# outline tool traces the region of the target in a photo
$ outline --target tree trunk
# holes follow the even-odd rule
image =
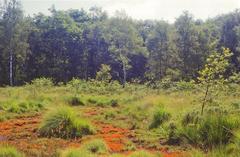
[[[9,80],[10,86],[13,86],[13,54],[11,49],[10,51],[9,64]]]

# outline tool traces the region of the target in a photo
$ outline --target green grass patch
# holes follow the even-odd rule
[[[25,157],[25,155],[17,150],[16,148],[9,146],[0,146],[0,157]]]
[[[86,135],[93,134],[95,131],[91,123],[86,120],[79,117],[76,112],[72,108],[65,106],[61,106],[56,109],[52,110],[48,113],[46,115],[44,118],[42,123],[39,129],[40,136],[51,137],[70,138],[80,137]]]

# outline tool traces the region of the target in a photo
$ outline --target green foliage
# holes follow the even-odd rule
[[[70,138],[80,137],[86,135],[95,133],[94,132],[94,130],[91,124],[87,121],[78,117],[76,112],[72,109],[70,107],[62,106],[47,113],[39,129],[39,132],[41,136],[51,137]]]
[[[165,122],[169,120],[171,115],[162,107],[158,109],[157,110],[154,114],[152,122],[149,127],[151,129],[156,128],[163,124]]]
[[[109,83],[112,77],[110,73],[111,71],[111,67],[108,65],[102,64],[101,67],[100,71],[97,72],[96,76],[96,80],[107,83]]]
[[[13,147],[9,146],[0,146],[0,157],[24,157],[25,155],[21,153]]]
[[[54,85],[52,79],[51,78],[47,78],[41,77],[43,78],[37,78],[31,81],[31,85],[35,87],[35,88],[48,87],[52,87]]]
[[[229,49],[227,49],[223,48],[221,53],[215,52],[209,56],[206,63],[204,68],[199,72],[200,77],[199,75],[198,79],[201,84],[205,89],[204,93],[205,93],[204,97],[202,101],[202,109],[201,113],[203,114],[204,108],[206,104],[210,98],[209,97],[210,94],[213,95],[214,91],[218,91],[216,90],[220,88],[224,88],[224,86],[228,80],[228,78],[225,78],[224,75],[227,69],[230,65],[230,58],[233,54],[231,53]]]
[[[195,84],[193,81],[188,82],[184,81],[180,81],[176,83],[176,88],[179,90],[190,90],[194,89],[196,85]]]
[[[108,148],[105,142],[106,141],[104,141],[101,139],[93,139],[95,140],[91,140],[83,144],[81,147],[82,150],[85,150],[94,154],[103,154],[108,152]]]

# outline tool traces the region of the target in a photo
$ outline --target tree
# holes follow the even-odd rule
[[[195,24],[192,15],[187,12],[185,12],[176,20],[175,25],[176,31],[176,35],[175,39],[176,47],[180,61],[180,63],[179,67],[182,73],[182,78],[188,80],[192,79],[193,76],[196,76],[196,73],[201,63],[199,55],[200,55],[198,49],[199,51],[198,44],[199,46],[197,32],[195,28]]]
[[[29,20],[24,18],[23,13],[21,6],[21,4],[19,0],[6,0],[2,8],[1,19],[1,28],[2,28],[4,32],[2,38],[3,54],[2,56],[4,61],[4,65],[8,71],[8,75],[9,85],[12,86],[14,85],[14,81],[16,82],[22,80],[23,74],[22,69],[23,71],[23,63],[26,57],[28,46],[28,42],[27,44],[29,25]],[[17,76],[19,80],[14,79],[16,78]]]
[[[221,87],[226,83],[228,78],[224,77],[226,71],[230,64],[230,58],[233,54],[230,51],[230,49],[223,48],[222,50],[223,51],[219,53],[217,52],[213,52],[208,58],[204,68],[199,72],[199,75],[198,80],[203,87],[205,88],[205,92],[204,97],[202,102],[201,113],[202,114],[203,114],[205,106],[209,99],[209,94],[211,94],[215,90]]]
[[[143,45],[143,41],[142,39],[137,32],[137,31],[132,22],[132,21],[125,16],[121,15],[120,17],[110,19],[107,25],[106,31],[107,37],[106,37],[110,45],[109,50],[112,54],[113,58],[121,65],[122,73],[122,84],[124,88],[126,83],[127,77],[127,72],[130,68],[129,59],[130,56],[134,54],[146,54],[146,49]]]
[[[153,30],[150,32],[146,41],[146,45],[148,49],[149,53],[148,64],[149,69],[147,75],[152,78],[151,79],[155,80],[159,80],[163,78],[166,74],[166,71],[168,67],[169,55],[169,49],[168,51],[169,45],[169,26],[166,22],[162,21],[157,23],[156,24]]]

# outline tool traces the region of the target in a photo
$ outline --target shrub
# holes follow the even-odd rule
[[[51,137],[70,138],[81,137],[81,136],[94,133],[94,130],[92,126],[88,121],[81,119],[79,119],[75,111],[69,107],[63,106],[49,112],[44,119],[41,126],[40,127],[39,132],[41,136]]]
[[[33,80],[32,79],[31,84],[37,87],[49,87],[53,86],[53,82],[51,78],[37,78]]]
[[[13,147],[9,146],[1,146],[0,149],[0,157],[24,157],[24,154],[23,154],[18,151]]]
[[[69,149],[62,151],[60,155],[60,157],[97,157],[89,152],[83,150],[77,149]]]
[[[158,109],[154,114],[152,122],[149,127],[151,129],[159,127],[159,126],[170,119],[170,113],[166,112],[164,108],[162,107]]]
[[[155,155],[146,151],[141,150],[143,151],[138,151],[131,154],[130,157],[159,157],[162,155]]]
[[[108,65],[103,64],[102,63],[101,68],[97,73],[96,76],[96,80],[101,81],[106,83],[110,82],[110,81],[112,77],[110,73],[111,71],[111,67]]]
[[[84,106],[85,104],[79,97],[75,96],[68,98],[68,103],[73,106]]]
[[[193,82],[179,81],[181,82],[177,82],[176,85],[177,89],[180,90],[190,90],[195,88],[195,86],[194,82]]]
[[[73,78],[69,83],[68,81],[67,86],[74,89],[75,90],[75,94],[76,93],[80,92],[80,90],[82,86],[83,82],[84,84],[85,82],[79,79]]]
[[[92,153],[97,154],[107,153],[108,152],[108,148],[105,142],[101,139],[96,139],[89,141],[82,145],[81,149],[85,150]]]

